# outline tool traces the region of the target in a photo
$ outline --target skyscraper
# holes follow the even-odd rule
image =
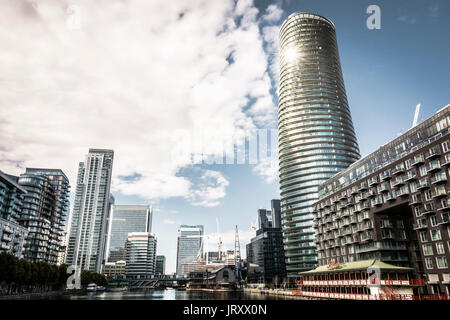
[[[261,275],[254,281],[278,284],[282,282],[286,275],[285,260],[283,245],[283,241],[282,230],[280,226],[275,226],[280,220],[279,200],[271,200],[272,210],[258,209],[258,223],[259,227],[256,231],[256,236],[251,239],[251,242],[246,245],[247,259],[248,263],[257,264],[261,269]],[[271,221],[268,221],[267,215],[271,215]]]
[[[110,189],[113,159],[114,154],[113,150],[95,149],[89,149],[89,152],[84,161],[79,163],[78,177],[71,222],[66,261],[67,265],[77,265],[83,270],[88,270],[100,272],[104,256],[107,220],[110,210]]]
[[[282,224],[288,276],[293,278],[298,276],[298,272],[311,269],[317,265],[317,258],[315,250],[312,205],[318,198],[318,185],[350,165],[360,157],[345,90],[337,46],[335,27],[331,21],[319,15],[307,13],[294,13],[287,18],[281,27],[279,36],[280,52],[279,122],[279,154]]]
[[[151,232],[152,218],[152,210],[150,206],[146,205],[114,205],[111,218],[109,220],[110,227],[108,239],[107,252],[106,260],[109,262],[115,262],[119,260],[125,260],[125,245],[129,233],[136,232]]]
[[[24,174],[20,175],[18,182],[27,192],[24,196],[23,209],[19,221],[23,226],[28,228],[29,232],[24,249],[24,257],[30,261],[44,261],[52,264],[56,264],[59,255],[64,246],[63,242],[65,222],[69,211],[69,191],[70,187],[68,177],[59,169],[27,168]]]
[[[156,255],[157,239],[154,234],[147,232],[135,232],[128,234],[126,245],[126,275],[127,279],[146,279],[155,274],[156,268]]]
[[[182,276],[182,264],[191,262],[195,261],[200,252],[200,257],[203,256],[203,251],[202,242],[204,233],[204,229],[202,225],[191,226],[185,225],[181,225],[178,230],[177,247],[177,267],[176,271],[177,275]]]

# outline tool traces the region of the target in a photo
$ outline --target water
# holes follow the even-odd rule
[[[132,291],[110,292],[90,292],[83,294],[76,294],[41,297],[42,299],[61,300],[289,300],[294,298],[284,296],[280,296],[260,294],[252,294],[240,292],[215,292],[193,291],[186,291],[169,288],[164,290],[152,290]]]

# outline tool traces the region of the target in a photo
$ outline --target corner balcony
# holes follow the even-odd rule
[[[427,167],[427,172],[433,172],[438,170],[441,169],[440,163],[439,160],[435,160],[431,162],[430,162]]]
[[[447,213],[443,213],[441,216],[441,222],[439,224],[443,225],[448,224],[450,224],[450,215],[447,211]]]
[[[446,154],[444,157],[443,162],[442,160],[442,165],[445,166],[450,165],[450,154]]]

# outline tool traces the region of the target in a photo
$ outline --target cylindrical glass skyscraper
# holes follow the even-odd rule
[[[282,224],[288,278],[298,277],[298,272],[314,268],[317,264],[314,235],[312,205],[318,198],[318,186],[338,172],[346,168],[360,157],[345,90],[338,51],[334,24],[329,20],[319,15],[307,13],[294,13],[288,17],[281,27],[279,36],[280,50],[279,124],[279,154]]]

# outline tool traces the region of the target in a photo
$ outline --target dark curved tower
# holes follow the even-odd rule
[[[279,121],[279,156],[282,224],[288,277],[297,277],[299,272],[314,268],[317,264],[314,236],[312,205],[318,198],[318,186],[325,181],[357,160],[360,156],[346,95],[339,57],[334,24],[329,20],[319,15],[307,13],[294,13],[287,18],[281,27],[279,36],[280,52]]]

